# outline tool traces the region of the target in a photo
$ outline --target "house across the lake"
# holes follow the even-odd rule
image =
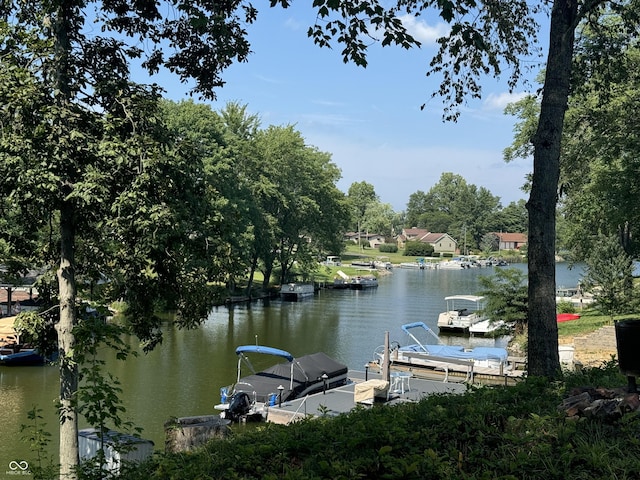
[[[495,232],[492,233],[498,238],[499,246],[499,250],[518,250],[527,244],[527,235],[523,233],[496,232]]]
[[[416,241],[431,244],[434,249],[434,254],[438,254],[441,255],[446,253],[455,254],[457,250],[457,241],[447,233],[438,233],[430,232],[424,229],[416,228],[409,228],[401,230],[403,231],[397,238],[398,249],[400,250],[404,249],[407,242]]]
[[[371,248],[378,248],[382,244],[386,243],[386,239],[383,235],[375,233],[355,232],[347,232],[344,236],[344,241],[350,241],[356,244],[360,241],[368,241]]]

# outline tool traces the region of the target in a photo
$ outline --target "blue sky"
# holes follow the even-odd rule
[[[229,100],[246,104],[249,112],[259,115],[263,126],[293,124],[309,144],[331,154],[333,162],[341,169],[343,178],[337,185],[345,193],[353,182],[365,181],[373,185],[381,201],[391,204],[395,211],[405,210],[410,194],[420,190],[426,192],[437,182],[444,171],[462,175],[469,183],[485,187],[501,199],[503,206],[527,196],[521,189],[526,175],[532,168],[532,159],[520,160],[507,164],[502,160],[502,150],[512,142],[515,119],[502,114],[504,106],[524,91],[509,95],[505,79],[487,79],[483,81],[483,101],[469,101],[457,123],[442,123],[442,102],[429,97],[439,84],[439,78],[425,76],[434,48],[435,35],[445,27],[437,22],[429,24],[424,20],[411,22],[411,32],[423,44],[422,48],[408,51],[395,47],[371,46],[369,56],[369,65],[366,69],[343,63],[339,45],[332,50],[316,47],[306,33],[316,19],[307,2],[292,2],[298,6],[284,10],[262,6],[256,23],[247,27],[253,52],[247,63],[233,65],[224,74],[226,85],[217,91],[217,102],[211,102],[214,109],[221,109]],[[169,74],[153,80],[165,87],[167,97],[176,100],[187,97],[188,87]],[[426,108],[421,111],[420,106],[426,102]]]

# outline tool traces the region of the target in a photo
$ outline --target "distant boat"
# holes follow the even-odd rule
[[[440,262],[436,264],[438,269],[460,270],[479,267],[480,265],[477,261],[464,257],[459,257],[449,260]]]
[[[487,319],[478,312],[482,309],[484,297],[471,295],[455,295],[446,297],[447,310],[439,314],[437,325],[440,331],[458,332],[467,333],[471,326]]]
[[[506,325],[504,321],[500,320],[492,321],[494,320],[486,319],[469,326],[469,332],[471,336],[485,336],[490,334],[500,329],[505,328]]]
[[[418,258],[413,262],[403,262],[398,265],[402,268],[409,268],[422,269],[429,268],[434,264],[428,263],[426,262],[424,258]]]
[[[378,269],[384,269],[389,270],[393,268],[393,265],[390,260],[389,257],[385,256],[378,256],[374,262],[374,266]]]
[[[329,288],[338,289],[350,289],[350,277],[340,270],[337,270],[337,274]]]
[[[297,301],[309,297],[313,296],[315,292],[315,288],[314,284],[310,283],[289,283],[289,284],[281,286],[280,291],[280,296],[282,300],[289,301]]]
[[[378,279],[374,276],[360,276],[352,277],[349,284],[351,289],[356,290],[361,290],[365,289],[378,287]]]
[[[44,365],[47,361],[47,359],[38,353],[37,349],[16,345],[12,349],[8,346],[0,348],[0,365],[7,366],[27,366]]]
[[[215,408],[222,411],[222,417],[233,421],[248,415],[260,421],[267,414],[269,406],[274,406],[279,403],[345,385],[348,379],[348,367],[320,352],[296,358],[287,351],[271,347],[258,345],[246,345],[235,348],[238,357],[237,378],[234,385],[221,388],[221,403]],[[259,372],[255,371],[248,356],[256,354],[267,355],[283,358],[286,362],[277,364]],[[242,376],[242,365],[249,368],[251,375]]]
[[[375,269],[375,264],[373,260],[371,259],[359,259],[361,260],[352,261],[351,264],[352,267],[358,267],[371,269]]]
[[[575,287],[561,287],[556,290],[556,303],[564,302],[571,303],[575,307],[583,307],[592,304],[595,300],[593,294],[583,291],[582,287],[579,285]]]
[[[0,320],[0,365],[7,366],[23,366],[44,365],[49,359],[44,357],[34,348],[20,343],[19,335],[15,330],[13,326],[16,317],[7,317]]]
[[[330,266],[340,266],[342,265],[340,256],[327,256],[325,261],[324,262],[325,265]]]
[[[566,313],[561,313],[557,314],[557,321],[558,323],[576,320],[580,318],[580,314]]]

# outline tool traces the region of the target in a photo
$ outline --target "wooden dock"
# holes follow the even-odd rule
[[[356,385],[371,379],[381,379],[380,373],[373,371],[363,372],[349,371],[349,382],[343,386],[270,407],[267,414],[267,421],[279,424],[287,424],[306,417],[333,416],[348,412],[356,407],[355,396]],[[439,393],[463,393],[467,387],[462,383],[454,381],[446,382],[410,375],[404,376],[402,385],[398,382],[391,382],[388,398],[379,402],[391,405],[403,402],[415,402],[429,395]]]

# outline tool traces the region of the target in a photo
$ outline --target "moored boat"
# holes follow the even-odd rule
[[[313,283],[289,283],[289,284],[281,286],[280,291],[280,296],[282,300],[291,301],[296,301],[313,296],[315,292],[315,287]]]
[[[445,298],[447,310],[439,314],[437,325],[440,331],[457,332],[467,333],[471,326],[487,319],[480,313],[483,306],[484,297],[471,295],[455,295],[446,297]]]
[[[25,366],[44,365],[48,360],[40,354],[36,349],[15,344],[2,347],[0,347],[0,365],[7,366]]]
[[[494,334],[498,330],[506,329],[506,325],[504,321],[500,320],[494,320],[486,319],[469,326],[469,332],[471,336],[485,336]]]
[[[338,270],[336,276],[331,284],[330,288],[337,289],[350,289],[350,277],[340,270]]]
[[[378,256],[374,262],[374,266],[378,269],[382,269],[389,270],[393,268],[393,266],[388,256]]]
[[[447,269],[450,270],[459,270],[473,268],[481,266],[477,261],[465,258],[452,258],[454,259],[442,261],[436,264],[438,269],[443,270]]]
[[[38,352],[38,350],[20,342],[20,338],[13,326],[16,317],[0,318],[0,365],[7,366],[25,366],[42,365],[51,359],[46,358]]]
[[[480,373],[498,375],[504,375],[510,368],[507,362],[507,349],[496,347],[484,347],[466,348],[460,345],[445,345],[441,343],[437,335],[423,322],[413,322],[402,326],[402,329],[415,343],[404,346],[397,345],[391,349],[390,356],[391,362],[399,365],[441,369],[466,372],[468,379],[472,381],[474,373]],[[377,361],[381,360],[382,353],[379,348],[375,354]],[[436,343],[428,343],[429,337],[433,337]]]
[[[556,303],[566,302],[575,307],[584,307],[592,304],[595,300],[593,294],[584,291],[580,285],[573,287],[561,287],[556,290]]]
[[[350,281],[350,288],[354,290],[361,290],[365,289],[378,287],[378,280],[375,276],[371,275],[372,276],[366,275],[368,276],[360,276],[352,277]]]
[[[215,407],[222,411],[221,417],[233,420],[249,416],[261,420],[267,415],[268,407],[297,398],[346,384],[348,371],[347,366],[335,361],[322,352],[311,354],[296,358],[287,351],[267,346],[253,345],[246,345],[235,348],[238,359],[236,384],[221,388],[221,403]],[[256,373],[249,358],[251,354],[258,354],[275,356],[287,360]],[[249,368],[251,375],[242,376],[242,365]]]

